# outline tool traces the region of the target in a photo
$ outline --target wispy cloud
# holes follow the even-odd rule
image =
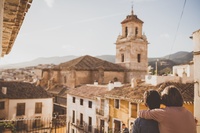
[[[48,7],[52,8],[55,1],[56,0],[44,0],[46,3]]]
[[[136,3],[147,2],[153,2],[157,0],[135,0],[132,2]]]
[[[53,31],[58,30],[64,27],[64,25],[60,25],[52,27],[51,27],[38,30],[36,30],[29,32],[17,35],[19,36],[23,36],[36,33],[41,33]]]
[[[171,36],[167,33],[163,33],[165,34],[161,34],[160,37],[161,38],[169,39],[170,37]]]
[[[113,17],[123,15],[127,13],[118,13],[116,14],[115,14],[104,16],[97,17],[91,18],[86,19],[75,22],[76,23],[80,23],[89,22],[93,21],[100,20]]]

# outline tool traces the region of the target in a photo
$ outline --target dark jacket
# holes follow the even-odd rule
[[[129,133],[129,129],[128,128],[124,128],[123,131],[123,133]]]
[[[134,123],[133,128],[133,129],[132,133],[159,133],[158,122],[157,122],[153,120],[149,120],[142,118],[137,118]]]

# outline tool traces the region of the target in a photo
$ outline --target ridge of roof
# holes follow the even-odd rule
[[[67,93],[68,94],[81,97],[90,99],[94,99],[96,95],[97,96],[105,93],[108,91],[107,86],[94,86],[86,85],[82,85],[82,86],[68,90]]]
[[[132,15],[127,15],[125,19],[120,23],[123,24],[130,21],[135,21],[141,23],[145,23],[136,16],[138,15],[136,15],[130,14]]]
[[[72,70],[70,69],[81,70],[98,70],[100,68],[104,69],[105,71],[109,70],[107,71],[124,71],[125,69],[125,68],[117,64],[112,63],[95,57],[88,55],[84,55],[86,56],[82,56],[77,58],[64,63],[59,64],[59,67],[63,69]]]
[[[143,101],[143,95],[146,90],[152,89],[157,90],[160,94],[164,89],[164,88],[170,85],[172,85],[176,86],[179,90],[183,97],[185,103],[186,102],[193,103],[194,99],[194,83],[185,83],[187,84],[172,82],[165,82],[156,86],[144,84],[137,84],[139,85],[134,88],[131,88],[131,85],[127,86],[117,87],[113,89],[105,94],[105,97],[110,98],[117,98],[126,100],[131,101],[139,101],[139,102]]]

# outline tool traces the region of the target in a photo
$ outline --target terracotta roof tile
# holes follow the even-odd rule
[[[102,60],[98,58],[87,55],[80,57],[64,63],[62,63],[58,66],[62,69],[68,70],[72,69],[79,70],[98,70],[100,68],[104,69],[106,71],[124,71],[125,69],[125,68],[119,65],[106,61]]]
[[[49,93],[57,95],[57,96],[66,97],[68,88],[66,87],[68,86],[62,85],[57,84],[53,86],[51,90],[50,88],[48,91]]]
[[[112,90],[106,93],[105,97],[109,98],[113,98],[113,99],[117,98],[126,100],[134,102],[142,102],[143,100],[143,95],[146,90],[153,89],[158,91],[159,92],[163,91],[166,86],[170,85],[174,85],[179,88],[179,90],[183,96],[185,102],[193,102],[194,96],[194,85],[193,83],[189,83],[185,84],[180,83],[166,82],[168,83],[163,83],[156,86],[149,85],[145,84],[144,83],[140,84],[134,88],[130,88],[132,87],[129,85],[121,87],[115,88]]]
[[[15,99],[26,99],[43,98],[49,98],[52,96],[46,92],[47,91],[43,89],[43,88],[39,86],[35,86],[34,84],[24,82],[8,81],[0,81],[0,99],[6,99],[4,98]],[[5,94],[2,93],[2,87],[6,87],[7,89],[7,93]]]
[[[108,91],[107,86],[100,86],[88,85],[84,85],[76,88],[71,89],[68,91],[67,92],[68,94],[81,97],[91,99],[95,98],[95,96],[97,96],[101,94],[104,94]]]
[[[126,23],[131,21],[135,21],[141,23],[143,23],[143,21],[138,18],[137,15],[128,15],[125,20],[122,21],[121,24]]]

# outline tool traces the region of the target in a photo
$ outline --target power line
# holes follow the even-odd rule
[[[180,25],[181,20],[183,15],[186,3],[186,0],[184,2],[184,3],[182,11],[178,24],[175,35],[172,45],[171,49],[170,50],[169,58],[167,59],[170,59],[170,56],[174,45],[176,40],[177,35]]]

